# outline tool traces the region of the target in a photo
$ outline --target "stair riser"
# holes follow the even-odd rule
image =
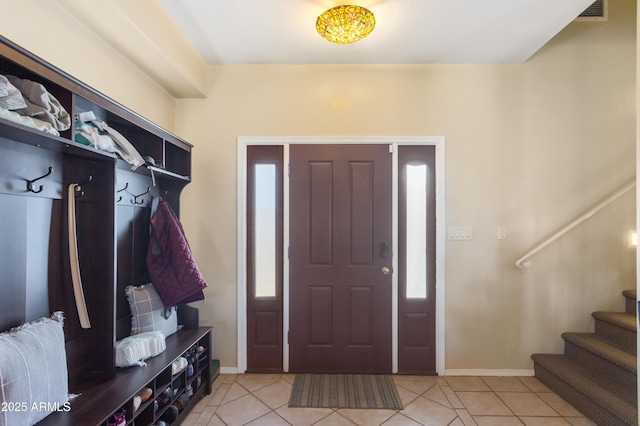
[[[626,313],[631,314],[635,316],[637,311],[637,292],[634,290],[626,290],[622,292],[623,297],[625,297],[625,301]]]
[[[535,373],[535,377],[552,390],[593,421],[599,425],[616,426],[633,426],[637,425],[637,418],[622,419],[603,408],[603,407],[560,379],[551,372],[545,368],[536,363],[534,365]]]
[[[596,373],[604,374],[615,379],[616,383],[616,389],[610,389],[631,404],[637,403],[637,381],[635,372],[623,368],[611,362],[568,341],[565,341],[565,354],[574,360],[580,366],[591,369]]]
[[[595,324],[595,333],[617,343],[625,348],[626,351],[636,356],[637,349],[636,344],[636,338],[637,334],[632,331],[626,329],[607,322],[596,319]]]
[[[625,307],[626,307],[625,311],[630,314],[635,315],[636,315],[636,309],[637,311],[636,304],[636,299],[626,298],[626,303]]]

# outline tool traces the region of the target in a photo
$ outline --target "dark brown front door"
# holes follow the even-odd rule
[[[391,321],[392,303],[391,258],[392,218],[392,185],[391,170],[392,158],[387,145],[292,145],[290,151],[290,370],[294,372],[308,371],[339,372],[392,372],[392,332]]]

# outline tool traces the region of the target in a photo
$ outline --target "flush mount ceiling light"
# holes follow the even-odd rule
[[[367,36],[373,29],[375,25],[375,17],[371,11],[363,7],[352,5],[341,5],[330,9],[318,16],[316,23],[316,28],[319,34],[324,38],[329,41],[340,44],[349,44],[360,40]]]

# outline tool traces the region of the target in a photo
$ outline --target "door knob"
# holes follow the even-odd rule
[[[390,268],[386,266],[382,266],[380,270],[382,274],[387,275],[389,275],[391,272],[391,268]]]

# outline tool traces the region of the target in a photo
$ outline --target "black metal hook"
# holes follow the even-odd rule
[[[144,200],[138,202],[138,198],[149,193],[150,192],[150,188],[148,187],[147,191],[144,192],[138,195],[134,195],[134,199],[132,199],[132,203],[136,205],[140,205],[144,204]]]
[[[35,182],[44,178],[48,176],[52,173],[53,168],[49,167],[47,173],[39,177],[32,180],[27,180],[26,185],[27,183],[27,191],[29,191],[35,193],[39,193],[43,191],[43,185],[40,185],[38,190],[34,189],[34,182]]]
[[[123,188],[116,191],[118,193],[125,191],[128,187],[129,183],[127,182]],[[119,196],[118,200],[116,201],[118,202],[122,201],[122,196]]]
[[[75,185],[76,196],[78,197],[82,197],[85,193],[86,192],[82,191],[82,186],[92,181],[93,177],[92,175],[89,175],[87,179],[81,183],[77,183],[73,184]]]

